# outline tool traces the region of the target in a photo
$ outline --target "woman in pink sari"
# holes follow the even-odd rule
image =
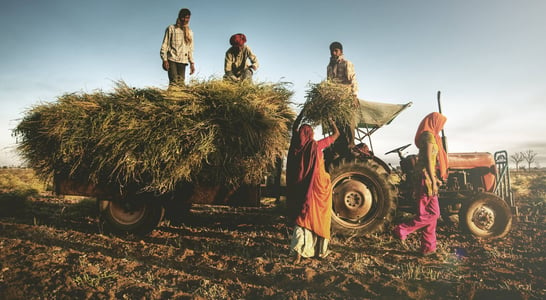
[[[422,228],[421,247],[421,254],[425,256],[436,253],[436,227],[440,212],[438,200],[438,189],[441,184],[439,177],[445,181],[447,178],[447,154],[443,147],[442,141],[439,134],[443,127],[446,121],[446,117],[439,113],[434,112],[427,115],[421,122],[415,136],[415,144],[419,149],[418,160],[416,166],[417,182],[416,193],[418,200],[418,211],[415,218],[409,222],[401,224],[395,227],[394,231],[394,235],[401,240],[405,240],[408,235]]]
[[[313,128],[306,124],[299,126],[302,118],[301,112],[293,126],[292,138],[287,160],[287,209],[289,221],[294,225],[294,229],[291,241],[291,253],[295,254],[295,263],[299,262],[302,257],[325,257],[328,253],[327,247],[330,236],[332,197],[332,187],[329,174],[325,170],[322,151],[336,140],[339,135],[339,132],[333,121],[331,123],[334,133],[330,136],[315,142]]]

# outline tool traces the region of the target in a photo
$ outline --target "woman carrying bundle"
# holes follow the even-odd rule
[[[299,125],[302,119],[302,113],[300,113],[293,124],[291,142],[287,159],[287,205],[289,221],[294,225],[290,248],[291,254],[295,254],[295,263],[299,263],[302,257],[325,257],[329,253],[327,249],[330,237],[332,194],[332,186],[329,175],[325,169],[322,151],[336,140],[339,136],[339,132],[334,122],[330,121],[334,134],[315,142],[313,128],[307,124]]]

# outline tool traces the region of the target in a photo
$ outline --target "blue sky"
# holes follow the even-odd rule
[[[428,113],[437,109],[436,92],[442,91],[442,109],[448,120],[445,129],[451,152],[473,152],[507,150],[510,154],[530,149],[538,153],[537,160],[543,168],[546,164],[545,114],[546,106],[546,0],[460,0],[456,1],[430,0],[339,0],[335,1],[309,0],[244,1],[207,0],[181,1],[97,0],[93,1],[59,0],[39,1],[4,0],[0,6],[0,103],[0,166],[15,163],[15,140],[10,133],[27,109],[43,101],[52,101],[64,93],[113,89],[115,81],[122,80],[134,87],[167,87],[167,74],[162,70],[159,50],[165,28],[174,22],[179,8],[188,7],[192,12],[191,26],[195,36],[196,78],[204,79],[223,75],[223,60],[230,35],[240,32],[246,33],[249,45],[257,55],[261,66],[255,76],[255,80],[271,82],[286,81],[293,82],[294,102],[303,103],[308,84],[324,80],[329,57],[328,44],[339,40],[344,46],[345,57],[354,63],[360,88],[359,98],[372,101],[394,103],[413,102],[413,106],[372,136],[375,153],[384,158],[383,153],[411,142],[419,121]],[[407,152],[417,152],[413,145]]]

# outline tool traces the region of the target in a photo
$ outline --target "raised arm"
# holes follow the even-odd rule
[[[333,133],[331,136],[332,136],[335,141],[340,135],[340,133],[335,123],[331,118],[330,120],[329,119],[330,123],[330,124],[334,132]]]
[[[295,120],[292,127],[292,134],[295,135],[297,134],[299,127],[300,124],[302,119],[303,119],[303,109],[298,115]]]

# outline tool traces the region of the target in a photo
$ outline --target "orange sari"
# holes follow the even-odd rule
[[[309,187],[306,200],[301,213],[295,221],[298,226],[309,229],[317,235],[326,239],[330,239],[331,218],[332,210],[332,185],[330,179],[330,175],[325,171],[324,164],[322,157],[322,150],[319,146],[317,150],[321,152],[320,158],[317,163],[318,165]]]
[[[313,139],[313,132],[311,127],[307,125],[303,125],[293,136],[287,162],[287,205],[289,218],[294,221],[296,225],[310,230],[317,235],[330,240],[332,193],[332,187],[329,174],[325,171],[322,150],[330,145],[334,140],[331,136],[320,140],[318,142]]]

